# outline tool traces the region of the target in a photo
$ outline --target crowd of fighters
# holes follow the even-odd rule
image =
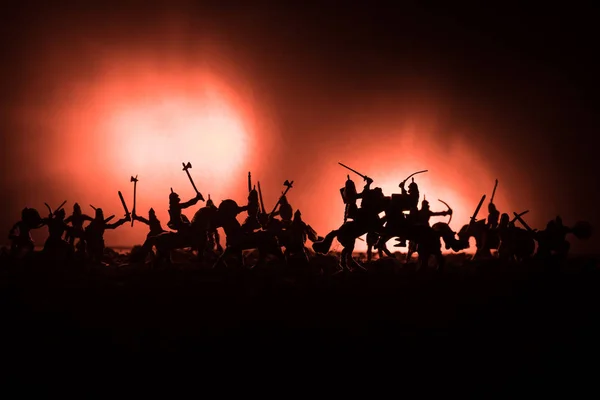
[[[317,256],[328,253],[335,238],[342,246],[340,269],[352,270],[364,267],[353,258],[355,242],[365,235],[368,247],[367,256],[370,261],[375,249],[380,257],[394,256],[385,244],[393,237],[398,241],[395,247],[408,247],[407,262],[414,253],[418,253],[418,266],[426,265],[434,258],[438,268],[443,267],[442,240],[446,249],[459,252],[468,248],[470,238],[474,238],[476,245],[475,257],[482,258],[496,257],[508,261],[523,261],[532,258],[566,257],[570,246],[566,238],[569,233],[580,239],[590,238],[591,226],[585,222],[578,222],[571,227],[563,225],[561,218],[557,217],[549,222],[544,230],[531,229],[522,217],[529,211],[500,214],[493,201],[498,184],[497,180],[487,207],[488,217],[477,219],[487,196],[483,194],[470,220],[456,233],[449,226],[453,210],[441,200],[447,209],[443,211],[432,211],[427,200],[423,199],[419,207],[419,186],[413,177],[428,170],[415,172],[399,184],[400,192],[386,197],[379,187],[372,188],[373,180],[345,165],[340,164],[365,180],[364,188],[359,192],[349,174],[340,192],[345,206],[343,221],[340,226],[323,237],[318,235],[312,227],[303,221],[300,210],[294,210],[286,197],[294,182],[284,181],[285,190],[269,213],[265,208],[260,185],[253,185],[250,171],[248,175],[248,196],[246,205],[241,206],[231,199],[223,200],[217,208],[209,195],[204,207],[198,208],[191,221],[181,211],[206,200],[196,187],[190,174],[191,163],[182,164],[197,195],[184,203],[172,189],[169,195],[169,211],[168,231],[164,229],[151,207],[146,218],[135,213],[137,177],[131,177],[134,195],[132,213],[128,209],[122,193],[118,191],[125,213],[124,217],[113,223],[114,215],[106,217],[102,209],[91,206],[95,213],[94,218],[85,214],[76,202],[71,215],[67,216],[64,207],[66,201],[54,210],[47,203],[48,215],[44,219],[35,208],[23,208],[21,218],[10,230],[9,237],[12,243],[9,253],[9,257],[21,257],[35,248],[29,231],[47,226],[49,234],[42,253],[55,260],[78,258],[101,262],[105,253],[104,234],[107,229],[115,229],[129,222],[133,225],[136,221],[147,225],[149,229],[145,242],[131,253],[131,262],[169,263],[173,249],[190,248],[197,252],[199,262],[216,259],[212,267],[229,265],[236,259],[239,264],[244,265],[243,250],[257,249],[259,254],[258,263],[264,262],[269,254],[287,262],[292,260],[309,261],[306,243],[309,239]],[[429,225],[431,217],[449,216],[450,220]],[[225,249],[221,246],[218,228],[222,228],[225,234]],[[244,223],[238,222],[238,214],[247,213]]]

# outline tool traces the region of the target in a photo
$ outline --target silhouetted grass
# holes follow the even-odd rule
[[[176,251],[172,267],[154,269],[148,264],[137,265],[127,264],[128,256],[107,250],[110,265],[55,265],[34,260],[17,265],[1,264],[0,283],[5,364],[51,360],[65,362],[70,375],[89,376],[86,368],[101,369],[100,363],[109,363],[111,372],[120,367],[124,377],[151,365],[160,376],[162,368],[182,367],[186,362],[199,363],[217,373],[234,374],[296,368],[309,374],[323,374],[320,363],[326,359],[340,364],[336,368],[368,369],[381,364],[372,357],[381,357],[395,368],[402,367],[414,374],[455,374],[458,379],[482,379],[491,368],[502,368],[503,378],[533,372],[547,378],[550,371],[581,371],[584,365],[573,357],[579,353],[589,360],[597,351],[600,274],[597,257],[575,257],[563,263],[504,265],[496,261],[478,262],[460,254],[447,256],[448,264],[441,273],[432,268],[417,271],[414,264],[405,265],[402,259],[384,259],[365,264],[368,271],[335,274],[338,261],[335,255],[313,257],[309,266],[293,265],[287,269],[272,259],[264,268],[251,269],[232,267],[216,270],[192,262],[193,254]],[[242,362],[247,370],[234,370]]]

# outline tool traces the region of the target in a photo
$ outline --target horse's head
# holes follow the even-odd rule
[[[456,239],[456,233],[451,229],[447,223],[441,222],[433,224],[432,229],[435,231],[441,236],[445,244],[446,250],[451,249],[456,252],[457,252],[469,247],[468,240]],[[461,231],[465,228],[463,227]]]
[[[468,241],[470,237],[474,237],[475,239],[480,238],[484,231],[486,222],[485,219],[481,219],[469,224],[464,225],[459,231],[458,234],[459,239]]]

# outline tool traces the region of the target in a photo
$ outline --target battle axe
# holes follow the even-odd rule
[[[192,166],[190,162],[186,163],[188,164],[182,163],[183,167],[183,169],[186,173],[192,185],[198,196],[201,201],[205,201],[202,195],[197,189],[195,184],[188,170],[192,168]]]

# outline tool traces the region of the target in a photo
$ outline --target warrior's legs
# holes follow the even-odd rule
[[[441,271],[444,269],[445,263],[445,258],[440,251],[435,255],[436,257],[437,265],[436,270]]]
[[[339,273],[344,271],[347,267],[347,249],[345,248],[343,248],[341,252],[339,263],[338,271],[335,273]]]
[[[389,236],[381,236],[375,246],[378,250],[379,256],[381,258],[383,258],[383,254],[387,255],[389,257],[393,257],[393,255],[389,249],[388,249],[386,244],[387,242],[390,238]]]
[[[212,268],[217,268],[223,265],[227,266],[227,263],[225,261],[228,257],[232,255],[236,255],[240,260],[241,266],[244,267],[245,265],[245,261],[242,250],[238,248],[234,248],[227,246],[224,250],[222,254],[218,257]]]
[[[225,258],[232,252],[230,247],[226,247],[224,251],[217,259],[212,268],[216,268],[220,267],[225,264]]]
[[[414,241],[410,241],[409,243],[408,250],[406,258],[405,263],[409,263],[412,257],[413,253],[417,251],[417,245]]]

